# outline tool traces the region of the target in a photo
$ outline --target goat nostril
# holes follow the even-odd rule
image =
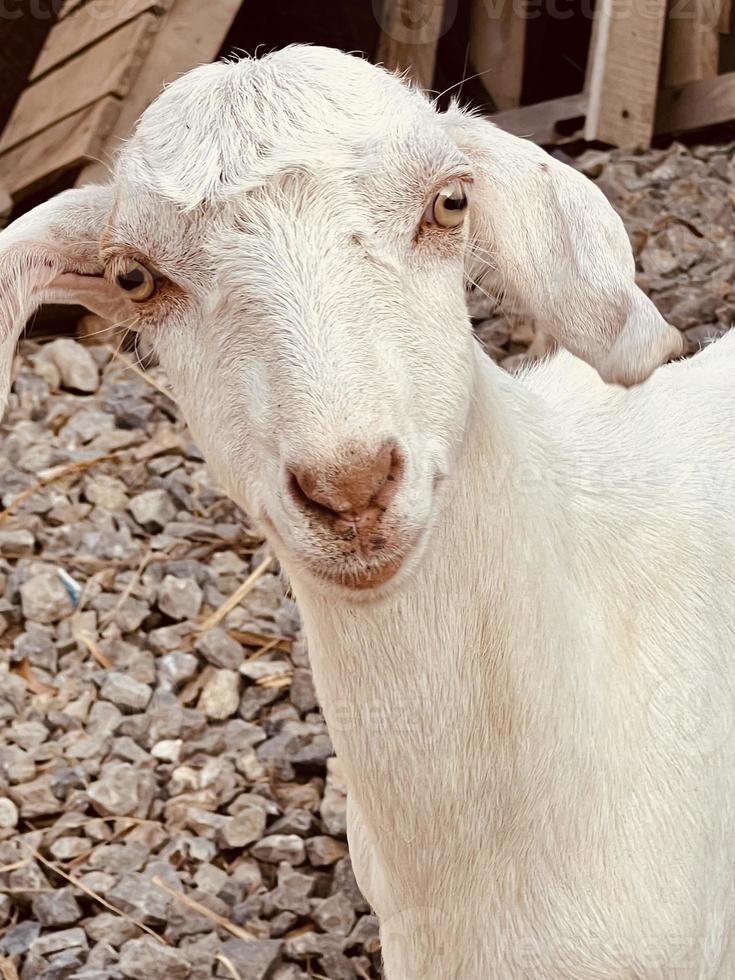
[[[321,516],[340,519],[340,525],[352,522],[356,524],[374,523],[389,504],[396,492],[403,474],[404,459],[394,440],[387,440],[377,452],[370,452],[360,446],[348,446],[337,454],[337,460],[318,466],[294,466],[289,468],[287,475],[288,486],[292,497],[301,507]]]
[[[314,477],[310,471],[291,470],[288,474],[288,488],[293,499],[304,509],[317,509],[325,515],[332,514],[331,508],[319,502],[316,498]]]

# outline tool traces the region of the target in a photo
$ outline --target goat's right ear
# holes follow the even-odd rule
[[[533,317],[540,327],[558,340],[560,344],[595,367],[606,381],[629,385],[645,380],[659,364],[683,353],[683,337],[665,321],[651,301],[636,284],[632,250],[621,219],[595,184],[575,169],[551,157],[533,143],[504,132],[485,119],[452,107],[443,117],[456,144],[471,161],[475,170],[475,183],[470,201],[471,237],[474,256],[470,275],[500,298],[505,297],[514,311]]]
[[[25,214],[0,234],[0,419],[3,413],[10,385],[10,376],[15,345],[22,328],[33,313],[42,303],[79,303],[109,319],[127,311],[124,302],[101,276],[100,239],[112,207],[112,188],[108,186],[88,186],[64,192]]]

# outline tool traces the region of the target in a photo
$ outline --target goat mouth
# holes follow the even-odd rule
[[[417,544],[423,535],[419,531],[391,549],[391,553],[383,556],[359,557],[355,554],[349,555],[307,553],[289,546],[270,518],[264,517],[263,522],[267,534],[282,548],[286,565],[291,564],[286,556],[290,555],[293,572],[297,569],[307,572],[322,583],[356,594],[366,594],[373,590],[378,590],[396,577],[417,550]]]

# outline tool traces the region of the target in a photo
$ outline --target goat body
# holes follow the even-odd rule
[[[621,222],[593,184],[536,148],[454,108],[444,115],[387,73],[331,50],[292,48],[253,62],[205,66],[174,82],[144,115],[108,186],[70,191],[24,216],[0,236],[0,402],[9,381],[12,346],[27,316],[44,300],[77,302],[148,332],[196,439],[224,488],[262,525],[293,584],[303,613],[318,692],[348,783],[348,834],[358,881],[378,914],[388,980],[733,980],[735,976],[735,740],[733,439],[732,339],[725,338],[690,362],[668,365],[631,390],[606,386],[600,377],[629,385],[645,380],[682,342],[635,284],[633,259]],[[487,360],[473,340],[463,292],[467,277],[482,277],[489,266],[500,290],[587,364],[565,352],[520,378],[511,378]]]

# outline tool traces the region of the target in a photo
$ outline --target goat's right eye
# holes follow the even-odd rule
[[[143,302],[150,299],[156,293],[161,275],[155,270],[134,259],[125,259],[115,276],[115,280],[117,284],[133,302]]]

